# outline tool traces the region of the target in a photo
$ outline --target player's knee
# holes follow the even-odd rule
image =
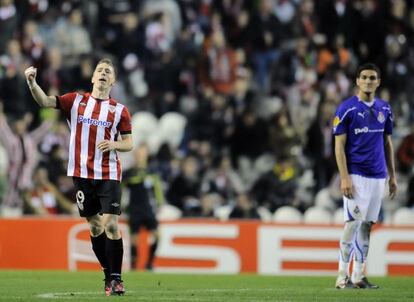
[[[369,238],[372,226],[372,223],[368,221],[365,221],[361,223],[360,231],[361,235],[364,239],[368,239]]]
[[[359,221],[353,220],[355,221],[347,221],[345,224],[343,235],[343,237],[344,241],[348,242],[352,241],[358,229],[361,224],[361,222]]]
[[[94,237],[98,236],[103,233],[104,229],[103,226],[102,226],[98,223],[89,223],[90,231],[93,237],[94,235]]]
[[[114,222],[108,222],[105,227],[105,230],[108,236],[115,237],[116,237],[119,232],[119,230],[118,223]]]
[[[355,220],[354,221],[350,221],[346,222],[345,227],[346,230],[347,228],[350,232],[355,233],[357,231],[361,224],[361,221]]]

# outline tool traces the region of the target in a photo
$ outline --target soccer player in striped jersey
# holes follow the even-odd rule
[[[333,123],[333,132],[335,136],[335,154],[341,181],[341,189],[343,196],[344,216],[345,224],[343,233],[340,240],[340,248],[339,271],[335,287],[339,289],[348,288],[367,288],[374,289],[379,287],[370,283],[366,277],[364,271],[365,264],[368,252],[371,227],[378,219],[387,178],[388,175],[389,197],[393,199],[397,191],[397,184],[395,172],[394,153],[391,137],[393,125],[393,117],[390,105],[385,101],[375,97],[375,93],[380,84],[380,70],[376,65],[368,63],[359,67],[357,72],[356,83],[358,90],[357,94],[342,102],[337,109]],[[354,252],[354,262],[352,276],[348,276],[350,259]]]
[[[110,59],[102,59],[97,64],[91,80],[93,85],[92,92],[82,94],[73,92],[58,96],[47,96],[36,81],[37,69],[32,66],[25,70],[26,79],[32,95],[36,102],[42,107],[56,108],[61,110],[67,117],[71,132],[70,139],[68,170],[68,176],[72,176],[77,190],[76,197],[80,216],[85,217],[89,224],[93,250],[102,267],[105,274],[105,294],[110,295],[123,295],[125,291],[121,276],[123,245],[118,223],[120,212],[121,191],[120,182],[122,173],[117,151],[125,152],[132,150],[131,118],[127,107],[113,99],[110,95],[110,91],[115,82],[115,69]]]

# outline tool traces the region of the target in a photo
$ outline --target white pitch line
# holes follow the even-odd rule
[[[176,294],[185,293],[185,294],[194,293],[194,296],[188,297],[180,297],[179,301],[211,301],[211,297],[196,297],[197,294],[216,292],[244,292],[257,289],[246,288],[236,289],[230,288],[225,289],[184,289],[171,291]],[[82,299],[96,299],[96,296],[103,296],[104,294],[100,291],[98,292],[56,292],[37,294],[36,297],[46,299],[62,299],[67,300],[72,299],[76,299],[76,297],[82,297]],[[167,289],[161,290],[143,289],[138,292],[150,292],[155,294],[164,293],[169,289],[165,288]],[[164,301],[176,301],[178,297],[157,297],[157,300]],[[147,297],[134,296],[134,300],[147,300]],[[260,291],[265,291],[269,292],[276,291],[276,289],[267,288],[265,289],[260,289]],[[135,293],[135,291],[128,291],[127,289],[126,296]]]

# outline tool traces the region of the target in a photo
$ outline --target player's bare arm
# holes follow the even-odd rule
[[[353,199],[353,188],[352,181],[348,172],[345,151],[345,146],[347,138],[347,134],[344,134],[335,136],[335,153],[338,169],[340,174],[341,182],[341,191],[344,196],[350,199]]]
[[[132,135],[130,134],[126,134],[121,136],[123,140],[115,141],[105,140],[100,142],[97,144],[97,148],[103,152],[105,152],[115,150],[122,152],[124,152],[131,151],[133,147],[132,139]]]
[[[385,149],[387,166],[389,177],[389,195],[392,200],[395,196],[397,192],[397,187],[398,189],[397,183],[395,169],[394,150],[391,137],[390,135],[386,135],[385,138]]]
[[[26,80],[32,95],[35,100],[41,107],[45,107],[56,108],[56,97],[54,96],[47,96],[45,93],[37,83],[36,81],[37,69],[32,66],[31,66],[25,70],[25,74]]]

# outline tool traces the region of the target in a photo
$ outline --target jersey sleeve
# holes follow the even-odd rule
[[[333,134],[335,135],[339,135],[347,133],[348,126],[349,122],[349,111],[346,110],[343,105],[340,105],[337,109],[333,121]]]
[[[390,135],[391,135],[393,131],[394,121],[393,114],[390,106],[388,104],[388,109],[389,113],[385,122],[384,130],[385,134]]]
[[[68,93],[61,96],[57,96],[57,104],[56,108],[62,110],[64,113],[69,114],[76,97],[77,93],[73,92],[72,93]]]
[[[131,116],[126,106],[125,105],[122,111],[121,116],[121,118],[118,127],[118,131],[119,131],[121,135],[127,134],[131,134],[132,132],[131,120]]]

